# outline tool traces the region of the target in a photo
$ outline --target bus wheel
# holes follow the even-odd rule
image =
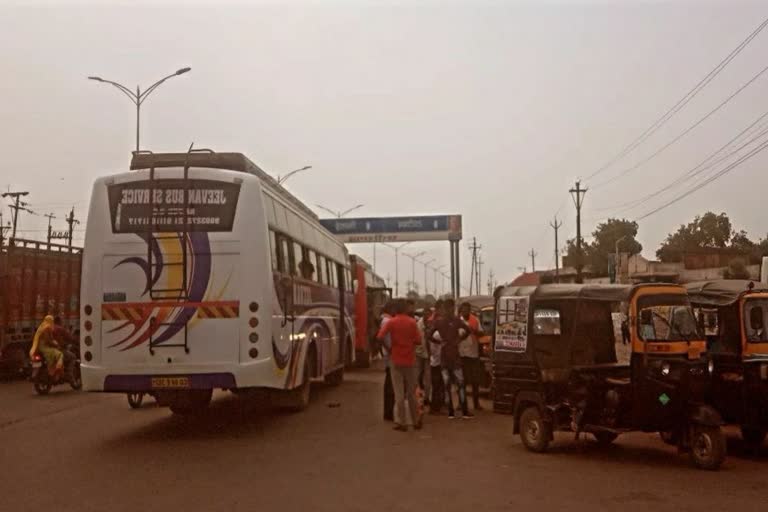
[[[170,401],[169,406],[173,413],[179,415],[195,415],[200,414],[208,408],[212,398],[212,389],[204,390],[193,390],[178,394]]]
[[[539,453],[546,451],[550,442],[552,435],[550,425],[543,420],[537,406],[532,406],[525,409],[520,418],[520,434],[523,443],[528,450]]]
[[[599,445],[606,446],[611,444],[618,438],[618,434],[612,432],[602,431],[592,433]]]
[[[326,375],[324,378],[325,383],[331,386],[338,386],[343,382],[344,378],[344,368],[340,368]]]
[[[299,412],[307,408],[309,405],[311,397],[311,370],[310,357],[306,357],[304,365],[304,379],[302,385],[294,389],[287,392],[288,396],[288,408],[292,411]]]
[[[743,425],[741,428],[741,436],[746,444],[752,447],[760,447],[762,444],[766,436],[766,431],[762,429],[748,427]]]
[[[697,425],[692,428],[691,436],[690,457],[693,464],[700,469],[711,470],[718,470],[726,456],[726,443],[724,435],[720,427],[712,427]]]
[[[127,399],[129,406],[133,409],[137,409],[142,406],[144,394],[140,392],[132,392],[127,394]]]

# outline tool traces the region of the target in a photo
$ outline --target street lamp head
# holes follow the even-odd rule
[[[188,72],[191,71],[191,67],[185,67],[176,71],[175,75],[180,75]]]
[[[88,79],[90,80],[99,81],[97,82],[102,82],[104,81],[101,77],[95,76],[89,76]]]

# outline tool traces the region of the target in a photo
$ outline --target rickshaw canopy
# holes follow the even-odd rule
[[[691,302],[697,304],[718,307],[733,305],[744,293],[750,292],[768,292],[768,285],[758,282],[747,280],[713,280],[690,283],[685,286]],[[750,290],[750,283],[753,287]]]
[[[562,301],[581,300],[612,302],[620,302],[627,301],[636,287],[631,285],[593,285],[571,284],[544,284],[536,286],[511,286],[503,287],[496,292],[499,297],[529,296],[538,300],[558,300]]]

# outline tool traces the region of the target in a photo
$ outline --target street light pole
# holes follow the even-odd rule
[[[618,282],[618,276],[620,256],[619,249],[620,242],[621,242],[627,238],[627,235],[625,235],[616,240],[615,245],[615,250],[614,273],[614,282]]]
[[[404,255],[412,260],[412,277],[411,282],[414,287],[416,286],[415,275],[415,263],[417,259],[418,258],[427,253],[425,252],[427,251],[422,251],[418,253],[413,255],[409,254],[404,254]]]
[[[329,213],[338,218],[342,218],[349,213],[357,209],[364,207],[364,204],[359,204],[344,211],[336,211],[319,204],[316,204],[316,208],[317,207]]]
[[[437,279],[438,273],[448,264],[444,264],[433,268],[434,272],[434,294],[437,298],[438,295],[437,286]]]
[[[395,254],[396,271],[395,280],[395,297],[399,297],[399,251],[404,247],[412,243],[413,242],[405,242],[399,246],[395,246],[386,242],[382,242],[382,246],[383,245],[393,250]]]
[[[284,176],[277,176],[277,183],[279,184],[283,184],[288,179],[292,176],[298,173],[308,170],[312,169],[312,165],[308,165],[301,168],[294,170],[290,172]]]
[[[159,80],[142,92],[137,85],[135,93],[123,85],[113,81],[103,79],[97,76],[89,76],[88,79],[114,86],[127,96],[136,106],[136,151],[140,151],[140,120],[141,106],[150,94],[165,81],[169,79],[186,73],[190,71],[191,67],[186,67],[180,69],[173,73]]]
[[[426,262],[421,262],[424,266],[424,295],[426,296],[428,292],[427,279],[427,269],[432,262],[437,261],[435,260],[437,259],[433,258],[432,259]]]

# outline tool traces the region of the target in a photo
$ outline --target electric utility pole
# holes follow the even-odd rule
[[[532,248],[530,252],[527,254],[531,257],[532,267],[532,272],[536,273],[535,272],[535,257],[539,254]]]
[[[56,218],[54,214],[52,213],[42,215],[47,218],[48,218],[47,239],[47,243],[50,245],[52,238],[52,224],[51,226],[52,219]]]
[[[583,283],[583,278],[582,274],[583,268],[583,255],[582,248],[581,225],[581,211],[583,204],[583,199],[587,191],[587,188],[581,188],[580,181],[576,181],[575,188],[570,189],[569,191],[572,196],[576,209],[576,215],[577,233],[576,237],[577,251],[577,260],[574,265],[576,269],[576,283],[580,284]]]
[[[476,280],[477,271],[478,255],[478,251],[483,247],[477,244],[476,237],[473,237],[472,241],[469,248],[472,252],[471,268],[470,273],[470,280],[469,295],[471,296],[473,293],[473,286]],[[479,293],[479,290],[476,291]]]
[[[70,212],[70,213],[66,219],[68,226],[68,245],[71,249],[73,240],[74,225],[81,224],[79,220],[75,219],[74,212],[74,206]]]
[[[555,283],[559,282],[559,249],[558,230],[562,225],[562,221],[558,221],[557,216],[555,216],[553,223],[550,223],[550,226],[554,229],[555,245]]]
[[[482,274],[482,267],[484,264],[481,253],[478,257],[477,267],[476,284],[476,289],[478,294],[482,293],[481,292]]]
[[[29,195],[29,191],[22,191],[20,192],[7,192],[2,194],[3,198],[11,197],[13,199],[14,203],[8,206],[13,210],[12,229],[12,233],[11,238],[16,238],[18,219],[18,211],[26,211],[30,213],[35,213],[27,208],[28,203],[21,201],[21,197]]]

